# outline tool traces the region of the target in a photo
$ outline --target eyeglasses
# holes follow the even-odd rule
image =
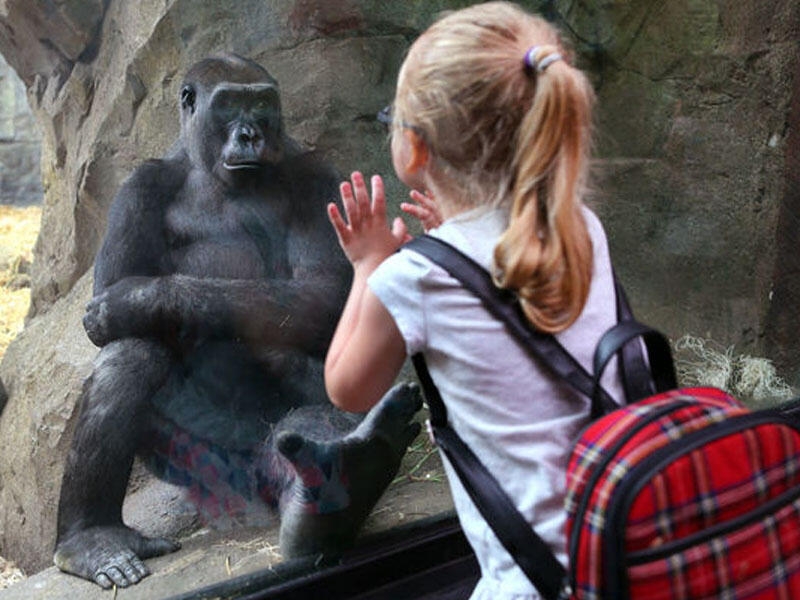
[[[385,126],[388,132],[391,132],[391,128],[395,123],[393,115],[393,108],[391,103],[379,111],[376,116],[377,121]],[[417,126],[402,121],[398,123],[401,128],[409,129],[415,132],[420,136],[424,136],[422,129]]]
[[[392,104],[386,106],[377,113],[376,117],[377,121],[383,125],[389,130],[393,123],[392,108]]]

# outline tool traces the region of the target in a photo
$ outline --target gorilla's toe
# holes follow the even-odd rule
[[[401,383],[393,387],[384,397],[387,404],[386,410],[392,412],[396,413],[398,417],[405,416],[406,419],[410,419],[416,412],[422,408],[422,398],[419,386],[414,383]]]
[[[300,452],[306,442],[304,438],[300,434],[292,432],[283,432],[276,438],[276,444],[279,451],[288,459],[293,462]]]
[[[109,581],[119,587],[127,587],[132,584],[138,583],[141,578],[136,571],[128,564],[120,567],[116,566],[110,566],[106,568],[104,572],[100,572],[95,575],[95,582],[105,588],[109,587]]]

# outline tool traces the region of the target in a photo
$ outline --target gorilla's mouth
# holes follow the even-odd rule
[[[233,171],[236,170],[252,170],[261,168],[261,163],[257,161],[248,161],[223,161],[223,167],[227,170]]]

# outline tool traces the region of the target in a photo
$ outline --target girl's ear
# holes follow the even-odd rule
[[[405,168],[409,173],[414,174],[426,166],[429,160],[429,149],[423,138],[415,130],[405,128],[402,133],[406,140],[407,146],[409,150]]]

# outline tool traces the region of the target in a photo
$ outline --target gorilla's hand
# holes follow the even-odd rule
[[[126,337],[146,335],[155,331],[162,326],[160,317],[163,313],[159,300],[159,278],[143,277],[127,277],[108,287],[89,302],[83,320],[83,324],[89,338],[95,345],[101,347],[112,341]]]

